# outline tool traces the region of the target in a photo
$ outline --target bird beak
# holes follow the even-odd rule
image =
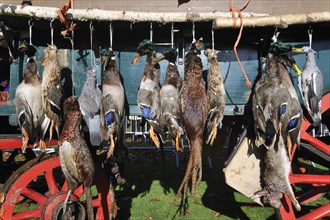
[[[292,47],[292,52],[297,53],[304,52],[303,48],[298,48]]]
[[[137,53],[133,59],[132,62],[132,64],[134,64],[139,61],[141,57],[140,54]]]
[[[301,76],[302,72],[298,67],[296,64],[292,64],[292,69],[295,71],[298,76]]]

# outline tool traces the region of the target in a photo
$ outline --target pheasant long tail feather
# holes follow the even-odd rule
[[[91,189],[89,185],[85,184],[84,187],[85,196],[86,196],[87,212],[88,220],[93,220],[94,218],[93,208],[92,201]]]

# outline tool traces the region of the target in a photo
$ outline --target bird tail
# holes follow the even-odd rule
[[[86,198],[87,212],[88,220],[92,220],[94,219],[94,215],[92,201],[91,189],[89,185],[85,184],[84,185],[84,190]]]
[[[93,146],[100,146],[101,141],[100,132],[100,115],[95,115],[94,118],[90,119],[92,118],[87,119],[89,120],[89,129],[90,141]]]
[[[194,195],[195,193],[196,186],[200,183],[202,176],[202,153],[203,135],[201,134],[190,140],[189,144],[190,150],[190,155],[185,175],[181,184],[178,191],[178,196],[181,196],[182,198],[181,202],[180,207],[185,212],[187,208],[187,196],[189,183],[191,180],[191,194]]]

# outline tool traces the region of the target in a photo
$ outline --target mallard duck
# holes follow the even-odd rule
[[[50,120],[46,117],[42,106],[41,83],[40,77],[37,68],[37,64],[34,58],[28,58],[28,60],[23,80],[19,85],[16,90],[15,101],[16,109],[16,113],[18,117],[18,123],[21,129],[23,136],[23,141],[22,150],[24,154],[30,139],[34,143],[40,140],[40,148],[45,149],[46,147],[44,137],[50,123]]]
[[[190,49],[185,58],[185,68],[184,79],[181,91],[182,121],[187,135],[189,148],[190,148],[190,155],[185,175],[178,191],[178,195],[182,195],[183,191],[183,201],[186,201],[188,189],[189,181],[191,181],[191,191],[194,195],[196,186],[201,181],[202,173],[202,157],[203,135],[207,115],[206,108],[207,100],[205,86],[202,77],[202,63],[201,59],[198,55],[201,53],[202,43],[202,38],[193,42]],[[186,208],[185,203],[183,203],[184,209]]]
[[[99,146],[101,142],[100,131],[100,111],[101,95],[101,91],[98,86],[96,82],[96,69],[93,67],[86,67],[86,79],[80,96],[78,100],[83,117],[84,120],[89,129],[90,141],[93,146]]]
[[[175,146],[177,151],[183,150],[183,143],[182,143],[184,136],[184,132],[182,127],[181,110],[180,95],[180,91],[182,84],[182,80],[179,73],[177,66],[175,63],[177,57],[177,53],[176,49],[172,49],[164,53],[163,52],[164,59],[168,60],[169,62],[167,69],[164,83],[160,91],[160,99],[161,113],[160,120],[162,125],[161,127],[166,129],[169,132],[171,139],[175,141]]]
[[[288,91],[290,95],[286,100],[282,97],[276,96],[281,102],[291,102],[288,106],[287,119],[284,126],[288,127],[290,122],[291,127],[287,130],[283,128],[283,132],[287,132],[287,134],[283,134],[283,138],[287,137],[286,141],[289,155],[291,154],[292,149],[292,145],[296,143],[299,144],[300,132],[300,127],[302,119],[302,110],[299,104],[297,96],[285,65],[292,65],[292,60],[287,60],[286,56],[279,56],[270,53],[267,57],[264,73],[259,81],[257,82],[254,90],[253,103],[252,107],[255,121],[256,136],[256,146],[263,144],[268,148],[273,146],[275,142],[275,136],[276,132],[275,125],[271,125],[268,121],[268,119],[276,117],[272,120],[278,120],[276,115],[266,106],[270,106],[273,111],[276,111],[272,105],[274,105],[271,100],[275,93],[275,88],[284,89]],[[264,118],[260,116],[264,114]]]
[[[160,66],[158,63],[159,61],[154,50],[154,45],[152,41],[145,39],[139,45],[137,49],[137,53],[133,60],[132,59],[132,64],[136,63],[142,56],[147,55],[145,67],[143,75],[141,81],[137,96],[137,103],[140,110],[144,118],[150,125],[150,136],[154,143],[159,149],[161,142],[159,137],[160,123],[159,125],[160,109],[160,96],[159,98],[160,90]]]
[[[207,111],[206,132],[207,136],[206,143],[212,145],[217,135],[217,130],[220,126],[223,118],[226,99],[226,94],[223,82],[219,64],[217,60],[217,50],[207,49],[204,51],[205,57],[207,55],[210,66],[207,77],[208,86],[207,89]]]
[[[316,127],[320,125],[321,121],[322,100],[323,90],[323,76],[316,63],[315,56],[316,52],[312,48],[308,47],[303,47],[303,49],[306,54],[306,60],[303,71],[301,75],[298,79],[298,83],[300,92],[306,108],[308,112],[312,119],[312,125]]]
[[[42,81],[42,98],[43,108],[47,117],[51,120],[50,131],[49,130],[50,136],[50,141],[53,136],[53,129],[55,128],[57,135],[59,136],[62,123],[62,113],[63,95],[63,91],[62,86],[60,81],[61,77],[60,72],[60,68],[57,56],[57,47],[54,45],[50,45],[45,49],[44,56],[42,62],[44,66]]]
[[[71,193],[77,188],[78,184],[83,183],[84,187],[84,192],[86,197],[87,211],[87,216],[89,220],[94,219],[94,216],[92,203],[91,186],[93,181],[95,169],[91,153],[82,135],[81,124],[82,116],[77,98],[72,96],[65,100],[64,104],[64,108],[66,116],[64,125],[58,141],[60,162],[63,173],[68,184],[68,192],[65,200],[63,204],[63,217],[67,217],[64,219],[70,219],[70,210],[67,210],[67,203]]]
[[[122,84],[116,62],[116,57],[113,51],[110,48],[108,52],[108,57],[104,64],[103,76],[102,95],[100,110],[101,122],[101,140],[110,140],[110,147],[106,156],[109,157],[113,154],[115,148],[115,144],[124,145],[124,127],[125,107],[124,109],[125,101],[125,95],[124,88]]]

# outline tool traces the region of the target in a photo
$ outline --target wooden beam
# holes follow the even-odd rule
[[[166,13],[152,12],[145,12],[123,11],[114,11],[95,9],[69,9],[68,13],[72,15],[72,20],[89,21],[119,21],[142,22],[157,22],[161,23],[182,22],[190,22],[194,21],[198,22],[205,21],[212,21],[218,18],[231,18],[231,12],[206,12],[200,13],[170,12]],[[56,19],[59,8],[51,7],[25,6],[18,5],[0,4],[0,15],[18,16],[25,17],[32,17],[36,19]],[[265,16],[265,14],[247,13],[243,13],[243,17],[250,17]]]
[[[307,24],[325,22],[330,22],[330,14],[329,10],[324,12],[318,12],[306,14],[291,14],[276,16],[272,16],[250,17],[243,17],[244,27],[250,28],[257,27],[263,27],[272,26],[282,28],[286,28],[290,25],[299,24]],[[229,18],[217,18],[214,22],[214,29],[226,28],[230,28],[234,27],[233,19]],[[236,20],[236,27],[239,28],[241,24],[240,20],[238,17]]]

